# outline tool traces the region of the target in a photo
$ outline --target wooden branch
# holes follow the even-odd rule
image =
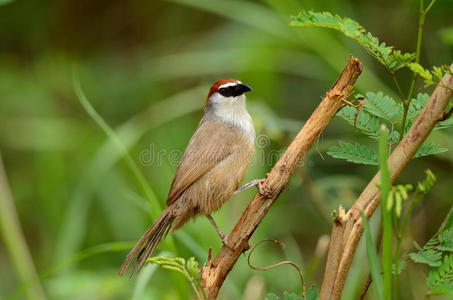
[[[418,149],[428,136],[438,121],[442,119],[446,107],[453,95],[453,77],[448,74],[444,76],[440,85],[436,87],[429,100],[408,132],[389,157],[388,162],[391,174],[392,183],[397,179]],[[351,263],[363,232],[363,228],[359,212],[362,210],[369,219],[373,214],[380,202],[380,191],[376,184],[380,182],[380,172],[378,172],[363,191],[352,207],[345,216],[344,221],[347,221],[346,228],[343,236],[344,248],[342,256],[330,297],[320,298],[320,300],[331,299],[340,299]],[[450,68],[453,72],[453,63]],[[331,245],[332,248],[337,245]]]
[[[263,197],[258,192],[244,212],[229,236],[227,242],[232,248],[223,246],[213,261],[210,256],[207,264],[201,270],[201,275],[202,285],[206,292],[208,299],[215,299],[226,277],[234,265],[241,254],[249,248],[248,241],[270,208],[287,184],[290,178],[305,155],[317,140],[319,136],[330,121],[341,107],[344,99],[348,96],[352,89],[355,82],[362,70],[362,64],[356,58],[350,58],[347,65],[335,83],[292,142],[280,159],[268,174],[262,185],[262,189],[269,192],[269,196]]]
[[[335,218],[332,231],[330,244],[328,256],[325,269],[323,281],[320,293],[320,299],[329,299],[331,294],[340,262],[342,256],[343,248],[343,236],[345,228],[345,223],[344,218],[345,214],[345,210],[340,206],[338,210],[338,216]]]

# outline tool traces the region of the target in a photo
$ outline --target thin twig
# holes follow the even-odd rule
[[[362,64],[356,58],[350,58],[349,62],[337,80],[287,149],[280,159],[268,174],[262,186],[270,195],[266,197],[257,194],[243,213],[240,219],[229,236],[227,242],[230,247],[223,246],[215,258],[202,268],[201,273],[202,284],[207,292],[208,299],[216,299],[219,290],[227,276],[239,257],[249,247],[247,243],[272,205],[289,182],[289,179],[296,170],[303,158],[316,141],[318,137],[334,116],[341,107],[342,101],[351,91],[355,82],[362,70]]]
[[[283,248],[287,247],[286,246],[285,244],[277,240],[268,239],[264,239],[253,246],[249,253],[247,262],[248,262],[249,267],[255,270],[264,271],[275,268],[276,267],[281,265],[288,264],[294,267],[297,271],[299,275],[301,281],[302,289],[302,296],[305,300],[306,296],[306,289],[304,277],[302,272],[298,265],[293,262],[288,260],[279,262],[265,267],[257,267],[252,265],[250,261],[250,258],[257,246],[264,242],[273,242],[278,244]]]

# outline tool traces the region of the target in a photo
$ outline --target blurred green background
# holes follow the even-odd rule
[[[149,202],[118,148],[88,115],[76,96],[73,84],[73,67],[77,69],[82,88],[95,109],[117,133],[144,175],[162,208],[179,158],[198,123],[209,87],[217,79],[234,77],[252,86],[254,91],[248,94],[248,107],[261,140],[245,181],[264,177],[344,67],[350,54],[357,57],[364,63],[364,70],[356,85],[356,92],[381,91],[398,99],[389,75],[353,41],[336,32],[321,29],[288,27],[289,17],[303,9],[326,10],[355,19],[382,40],[406,52],[415,51],[419,5],[417,1],[350,1],[280,0],[246,1],[181,0],[167,1],[2,1],[0,8],[0,149],[9,183],[4,181],[1,186],[10,188],[24,234],[46,296],[50,299],[186,299],[193,297],[190,287],[181,276],[150,265],[132,279],[118,278],[117,272],[127,253],[159,212]],[[378,168],[333,159],[326,154],[327,149],[341,140],[350,142],[362,140],[377,149],[375,144],[337,117],[328,127],[252,238],[251,245],[265,238],[278,239],[287,245],[286,250],[267,243],[257,249],[252,258],[253,264],[262,266],[290,258],[301,266],[308,282],[320,285],[324,268],[330,211],[340,204],[349,207]],[[422,244],[433,235],[452,203],[453,151],[427,158],[413,160],[398,182],[414,184],[424,177],[423,170],[429,167],[439,179],[429,196],[415,211],[403,252],[412,250],[412,238]],[[301,291],[297,273],[288,266],[262,272],[249,269],[244,254],[230,273],[220,294],[219,299],[262,299],[266,292]],[[453,57],[453,1],[439,0],[427,16],[421,63],[426,66],[450,64]],[[222,244],[207,219],[201,218],[185,226],[157,249],[170,255],[195,258],[203,264],[211,246],[215,254]],[[0,299],[21,299],[26,297],[4,241],[0,238]],[[400,279],[400,299],[421,299],[426,290],[424,266],[411,263]],[[214,217],[225,232],[229,233],[256,190],[251,189],[232,198]],[[344,299],[357,299],[368,274],[365,251],[360,246],[346,286]],[[429,139],[453,150],[453,132],[451,128],[433,133]],[[403,70],[399,75],[406,92],[411,75]],[[417,90],[430,93],[419,81]],[[375,299],[370,291],[367,299]]]

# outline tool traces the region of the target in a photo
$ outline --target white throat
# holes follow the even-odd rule
[[[250,139],[254,142],[255,136],[255,132],[253,122],[251,117],[248,112],[246,108],[246,99],[244,94],[236,97],[230,97],[226,98],[215,92],[211,97],[209,106],[205,109],[205,116],[209,118],[218,119],[223,121],[228,124],[241,129],[244,134]]]

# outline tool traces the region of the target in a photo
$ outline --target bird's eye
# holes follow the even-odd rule
[[[228,92],[227,88],[220,88],[218,91],[222,96],[227,97]]]
[[[232,87],[223,87],[225,88],[220,88],[218,91],[221,95],[225,97],[229,97],[233,96],[233,92],[231,88]]]

